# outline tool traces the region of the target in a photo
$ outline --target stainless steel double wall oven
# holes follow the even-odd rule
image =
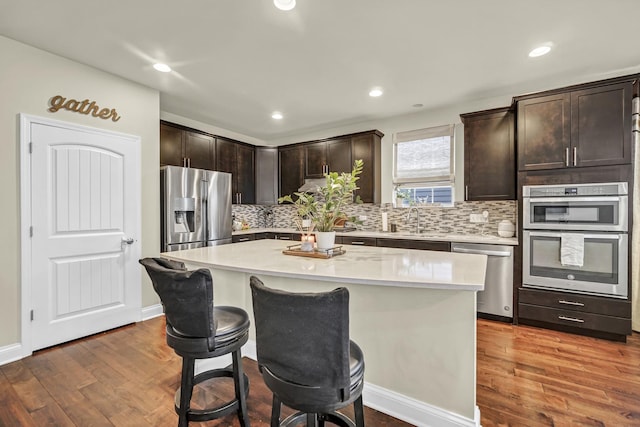
[[[628,298],[628,184],[623,182],[591,184],[523,186],[523,287],[548,289],[618,298]]]

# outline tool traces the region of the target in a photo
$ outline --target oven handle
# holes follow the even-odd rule
[[[619,202],[621,199],[629,197],[627,196],[605,196],[583,197],[577,197],[567,196],[565,197],[529,197],[529,203],[537,203],[541,202],[546,203],[556,203],[579,202]]]
[[[607,239],[620,240],[620,233],[613,233],[591,234],[587,234],[576,232],[572,234],[583,234],[585,239]],[[528,231],[524,231],[530,235],[528,236],[551,237],[560,237],[566,233],[554,232],[550,232]]]

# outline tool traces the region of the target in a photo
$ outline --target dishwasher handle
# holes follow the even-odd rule
[[[512,252],[508,251],[486,250],[478,249],[470,249],[457,247],[453,246],[451,252],[461,253],[474,254],[478,254],[490,256],[503,257],[510,257]]]

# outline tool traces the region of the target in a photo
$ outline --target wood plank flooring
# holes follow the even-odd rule
[[[626,344],[616,343],[523,326],[516,326],[484,320],[478,320],[478,377],[477,398],[484,426],[640,426],[640,336],[634,333]],[[164,318],[161,317],[41,351],[28,358],[0,367],[0,426],[176,426],[177,418],[172,407],[173,395],[179,382],[180,360],[164,342]],[[272,396],[262,381],[254,361],[245,358],[243,362],[251,383],[248,405],[253,427],[268,427]],[[198,402],[227,399],[232,393],[232,383],[228,383],[198,390],[195,397]],[[368,427],[404,427],[408,424],[366,407],[365,416]],[[231,416],[225,419],[190,425],[195,426],[238,426],[237,418]]]

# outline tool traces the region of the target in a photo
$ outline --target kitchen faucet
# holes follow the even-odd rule
[[[411,217],[411,213],[415,210],[416,214],[415,213],[416,221],[416,231],[415,229],[416,234],[420,234],[420,216],[419,209],[414,206],[410,208],[406,218],[408,222],[409,221]]]

